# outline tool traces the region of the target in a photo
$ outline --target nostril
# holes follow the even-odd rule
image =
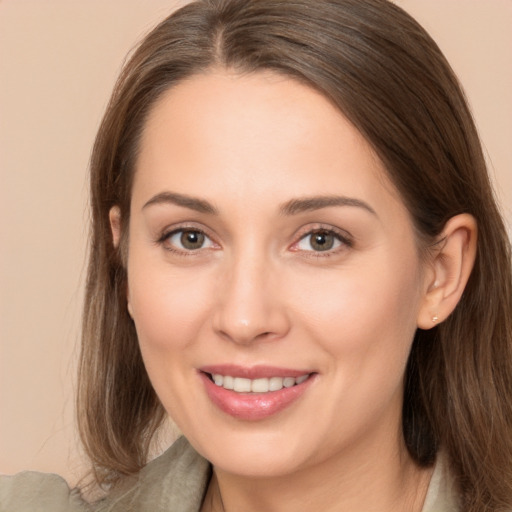
[[[288,318],[283,308],[274,307],[266,303],[264,308],[261,304],[253,305],[250,301],[244,300],[237,300],[234,305],[230,300],[229,304],[221,304],[217,306],[212,319],[212,325],[213,329],[217,335],[232,342],[243,345],[258,341],[260,342],[269,341],[283,337],[288,331],[290,326]]]

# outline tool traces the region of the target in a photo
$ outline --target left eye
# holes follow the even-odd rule
[[[182,229],[169,234],[167,238],[169,244],[181,250],[192,251],[205,248],[212,247],[213,243],[210,238],[201,231],[192,229]]]
[[[300,250],[307,251],[323,252],[338,248],[343,242],[340,236],[331,231],[325,230],[318,230],[307,234],[301,238],[297,244],[297,248]]]

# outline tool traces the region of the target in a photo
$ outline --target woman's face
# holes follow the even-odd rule
[[[162,404],[196,449],[222,470],[241,475],[284,475],[335,457],[346,457],[355,449],[395,449],[400,441],[400,421],[404,370],[424,299],[426,273],[421,265],[411,219],[380,162],[357,130],[320,94],[292,80],[268,73],[241,76],[224,70],[193,77],[168,91],[154,107],[144,131],[135,175],[130,218],[128,264],[128,299],[148,374]]]

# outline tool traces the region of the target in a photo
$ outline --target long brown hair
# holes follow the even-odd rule
[[[126,271],[124,266],[132,180],[140,136],[148,113],[161,93],[184,79],[217,65],[246,73],[270,69],[313,87],[332,101],[366,138],[385,165],[411,215],[420,239],[432,241],[451,217],[464,211],[476,217],[479,233],[476,263],[460,303],[447,321],[429,331],[417,330],[406,371],[402,431],[410,454],[419,465],[431,466],[440,447],[446,454],[460,493],[462,510],[474,512],[503,510],[512,506],[512,288],[510,244],[491,189],[479,139],[461,87],[437,45],[409,15],[387,0],[202,0],[187,5],[162,22],[143,41],[124,68],[116,86],[98,134],[91,159],[92,229],[79,378],[78,415],[81,436],[98,484],[115,484],[124,475],[136,473],[147,461],[149,445],[165,414],[148,378],[139,351],[135,329],[126,309]],[[113,246],[108,217],[110,207],[120,207],[123,233],[119,249]]]

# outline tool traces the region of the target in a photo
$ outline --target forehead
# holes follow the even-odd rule
[[[134,182],[134,201],[140,201],[167,188],[179,193],[195,193],[217,202],[225,200],[246,202],[248,198],[271,201],[285,200],[293,196],[345,193],[376,201],[398,199],[395,189],[389,182],[384,167],[367,142],[348,120],[319,92],[296,81],[270,72],[242,75],[227,71],[213,71],[208,73],[194,76],[168,90],[153,107],[144,128]]]

